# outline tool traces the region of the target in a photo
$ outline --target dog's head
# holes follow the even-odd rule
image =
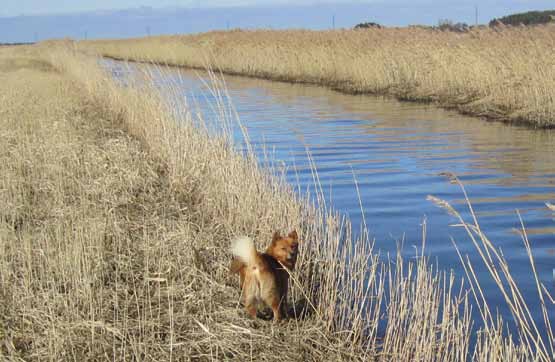
[[[286,267],[291,270],[293,270],[297,259],[298,251],[298,247],[299,241],[297,232],[295,230],[291,232],[285,237],[282,237],[279,232],[275,232],[273,236],[272,241],[266,252],[269,255],[273,257]]]

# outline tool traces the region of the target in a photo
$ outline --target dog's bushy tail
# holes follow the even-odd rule
[[[244,236],[236,239],[232,241],[231,251],[234,256],[247,265],[253,265],[256,261],[257,252],[255,247],[254,242],[251,238]]]

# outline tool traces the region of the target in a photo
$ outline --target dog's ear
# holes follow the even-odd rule
[[[296,230],[294,230],[288,234],[288,237],[292,239],[297,241],[298,239],[298,235]]]
[[[280,239],[281,239],[281,235],[280,235],[279,231],[275,231],[277,232],[274,232],[272,239],[272,243],[274,243]]]

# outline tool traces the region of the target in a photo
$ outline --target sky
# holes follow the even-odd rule
[[[215,0],[211,1],[189,0],[0,0],[0,43],[38,41],[47,39],[68,37],[74,39],[115,38],[137,37],[151,35],[192,33],[235,28],[268,28],[272,29],[299,28],[313,29],[350,28],[361,22],[373,21],[386,26],[404,26],[412,24],[434,25],[443,19],[474,24],[476,3],[478,7],[478,23],[487,24],[492,18],[523,11],[555,9],[555,0],[326,0],[269,0],[265,1],[241,0]]]
[[[58,0],[24,0],[20,1],[8,0],[2,0],[8,2],[0,8],[0,15],[7,16],[49,14],[54,14],[100,10],[119,9],[123,9],[141,7],[151,7],[155,8],[174,7],[200,8],[223,7],[248,6],[258,6],[263,5],[268,6],[283,5],[324,3],[323,1],[297,0],[298,1],[284,0],[268,0],[264,1],[242,0],[215,0],[210,1],[194,0],[96,0],[82,0],[78,1]],[[367,0],[358,2],[379,2],[382,0]]]
[[[131,8],[145,6],[157,8],[170,7],[216,7],[239,6],[306,5],[329,3],[331,1],[309,0],[267,0],[263,1],[245,0],[214,0],[208,1],[194,0],[79,0],[3,0],[0,9],[0,16],[8,16],[67,13],[100,10]],[[403,5],[410,4],[435,5],[439,7],[444,7],[482,4],[486,7],[506,4],[507,7],[517,6],[533,8],[546,8],[550,2],[555,9],[555,2],[542,0],[455,0],[370,0],[356,0],[344,1],[338,0],[333,2],[338,4],[345,3],[380,4],[399,4]]]

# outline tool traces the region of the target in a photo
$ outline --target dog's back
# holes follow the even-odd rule
[[[281,298],[283,288],[281,284],[282,277],[278,277],[276,270],[279,264],[275,259],[266,254],[258,253],[251,238],[243,237],[235,240],[232,244],[232,253],[234,256],[234,262],[232,262],[232,269],[238,270],[241,276],[241,284],[245,306],[248,312],[252,317],[256,316],[257,305],[262,302],[270,306],[274,313],[274,318],[277,320],[281,319]]]
[[[271,244],[265,253],[257,253],[253,240],[247,237],[238,238],[232,242],[232,253],[234,257],[230,268],[232,272],[240,274],[240,281],[244,302],[248,312],[254,317],[256,316],[256,305],[262,301],[272,308],[276,320],[280,319],[284,313],[287,297],[289,270],[293,270],[296,259],[298,239],[295,231],[284,238],[275,233]]]

